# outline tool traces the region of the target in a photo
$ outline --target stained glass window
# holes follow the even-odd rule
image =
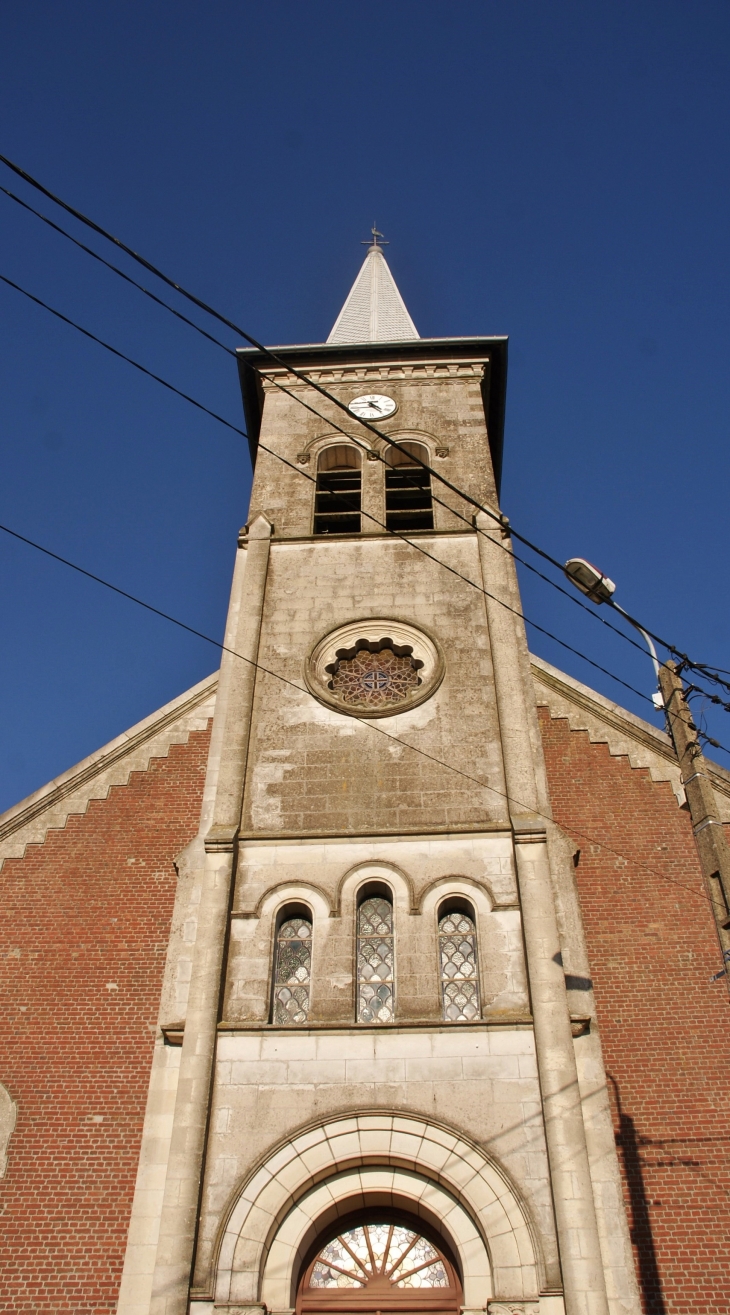
[[[468,1021],[480,1016],[475,924],[470,917],[460,912],[452,912],[439,919],[439,957],[444,1019],[448,1021]]]
[[[397,1289],[419,1289],[449,1288],[451,1284],[445,1264],[435,1247],[425,1237],[403,1226],[376,1222],[348,1230],[329,1242],[319,1254],[313,1267],[309,1283],[310,1288],[339,1289],[364,1289],[372,1281],[386,1279]]]
[[[358,908],[357,924],[358,1020],[367,1023],[383,1023],[392,1022],[394,1018],[394,961],[393,908],[391,902],[384,897],[376,896],[365,900]]]
[[[333,673],[330,687],[343,702],[351,706],[368,707],[387,706],[408,700],[410,691],[419,686],[418,663],[407,653],[399,655],[386,641],[375,653],[364,647],[351,657],[341,658],[332,666]]]
[[[311,961],[311,947],[312,923],[303,916],[282,921],[278,931],[276,943],[273,1000],[273,1023],[278,1024],[304,1024],[308,1019]]]

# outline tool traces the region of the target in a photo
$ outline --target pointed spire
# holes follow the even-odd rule
[[[382,236],[373,224],[372,240],[362,267],[326,342],[338,344],[419,339],[419,335],[403,301],[378,241]]]

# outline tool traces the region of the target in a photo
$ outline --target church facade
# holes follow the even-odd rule
[[[237,353],[255,473],[248,519],[238,538],[221,670],[0,818],[6,983],[0,1075],[0,1190],[4,1199],[0,1311],[192,1315],[356,1315],[508,1315],[725,1314],[730,1303],[726,984],[711,981],[719,956],[676,761],[668,736],[529,653],[499,486],[508,349],[505,338],[420,339],[376,239],[326,344]],[[720,816],[730,823],[730,773],[711,767]]]

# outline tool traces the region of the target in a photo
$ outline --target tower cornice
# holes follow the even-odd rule
[[[447,369],[461,362],[483,366],[481,391],[495,477],[499,489],[502,463],[506,393],[508,337],[492,336],[422,339],[407,341],[342,344],[333,343],[275,346],[265,352],[252,348],[237,348],[238,367],[252,463],[255,465],[264,401],[263,374],[275,377],[288,368],[318,375],[317,381],[323,383],[322,371],[349,372],[354,369],[403,367],[409,370],[420,365],[432,368],[438,363]]]

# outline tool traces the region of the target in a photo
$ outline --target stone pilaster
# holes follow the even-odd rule
[[[205,803],[212,808],[211,824],[205,839],[206,851],[202,893],[156,1261],[151,1310],[155,1315],[187,1315],[214,1059],[224,953],[237,836],[239,830],[258,651],[272,528],[265,516],[256,517],[238,553],[226,635],[233,635],[223,656],[212,739]]]

